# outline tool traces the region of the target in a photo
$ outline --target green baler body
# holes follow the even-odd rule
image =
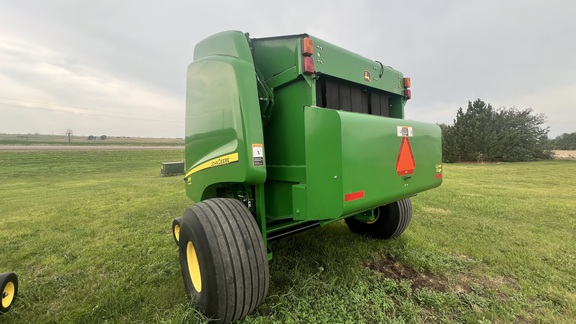
[[[322,224],[361,213],[438,186],[442,183],[441,162],[441,133],[437,125],[403,119],[406,100],[403,76],[400,72],[309,35],[301,35],[256,39],[252,39],[240,32],[224,32],[208,38],[196,45],[193,62],[188,69],[186,116],[186,187],[189,198],[195,202],[219,196],[242,198],[256,215],[264,237],[275,232],[314,223]],[[305,73],[301,40],[306,37],[313,39],[315,73]],[[406,143],[403,152],[413,164],[413,170],[404,170],[400,150]]]

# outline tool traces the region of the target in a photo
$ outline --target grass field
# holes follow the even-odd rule
[[[410,227],[400,238],[390,241],[374,241],[354,235],[340,222],[273,243],[274,258],[271,264],[271,287],[265,303],[246,319],[245,323],[293,322],[300,323],[455,322],[574,322],[576,316],[576,161],[549,161],[545,162],[501,164],[448,164],[444,166],[444,185],[413,198],[414,216]],[[160,162],[181,160],[183,152],[176,150],[155,151],[76,151],[0,152],[0,272],[15,271],[20,277],[20,298],[10,312],[0,317],[2,323],[100,323],[155,322],[162,323],[203,322],[202,318],[186,302],[175,245],[170,230],[172,219],[180,215],[188,204],[181,177],[160,178]]]
[[[68,143],[66,136],[62,135],[25,134],[0,134],[0,145],[71,145],[75,146],[80,145],[124,145],[169,146],[173,146],[184,145],[184,139],[166,138],[152,138],[130,137],[122,137],[108,136],[105,140],[101,140],[99,135],[95,140],[88,140],[88,136],[73,136],[71,141]]]

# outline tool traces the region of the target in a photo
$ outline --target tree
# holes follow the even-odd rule
[[[89,141],[96,139],[97,138],[93,135],[89,135],[88,138]]]
[[[101,135],[100,138],[102,140],[106,140],[107,138],[107,136],[105,135]]]
[[[455,142],[455,138],[457,138],[453,135],[454,127],[446,124],[441,123],[437,125],[441,128],[442,136],[442,154],[444,162],[453,162],[453,158],[461,155],[457,142]]]
[[[553,140],[552,141],[552,145],[554,149],[561,150],[576,150],[576,132],[572,132],[574,133],[564,133],[558,136]]]
[[[65,135],[67,139],[67,142],[71,142],[73,134],[73,131],[70,129],[66,129]]]
[[[440,125],[443,131],[443,154],[445,162],[478,161],[528,161],[551,158],[547,137],[548,129],[541,126],[546,122],[546,117],[542,114],[533,115],[531,109],[521,110],[514,108],[505,108],[495,109],[478,98],[473,102],[469,102],[465,113],[462,108],[458,109],[454,125]]]

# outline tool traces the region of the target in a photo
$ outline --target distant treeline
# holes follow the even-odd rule
[[[558,150],[576,150],[576,132],[572,132],[574,133],[564,133],[560,135],[554,139],[550,140],[551,145],[553,149]]]

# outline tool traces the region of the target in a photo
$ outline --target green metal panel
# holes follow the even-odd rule
[[[333,76],[359,84],[393,93],[403,96],[403,74],[389,67],[369,59],[308,34],[255,39],[251,39],[254,49],[255,62],[261,71],[265,79],[272,88],[294,80],[302,71],[302,38],[309,37],[314,41],[315,52],[312,56],[315,62],[315,68],[318,75],[324,74]],[[367,78],[365,71],[369,74]]]
[[[403,95],[403,75],[398,71],[372,60],[366,58],[313,36],[309,37],[313,39],[315,47],[315,54],[312,56],[315,60],[315,68],[318,73],[330,75],[346,80],[400,95]],[[365,72],[368,72],[368,76]]]
[[[239,32],[226,32],[209,37],[195,47],[195,59],[188,69],[186,108],[186,162],[187,194],[193,201],[197,202],[206,197],[205,190],[213,184],[235,182],[251,184],[263,183],[266,178],[265,161],[255,159],[253,152],[253,145],[260,145],[261,149],[264,143],[254,64],[246,36]]]
[[[304,149],[305,139],[303,107],[309,104],[313,94],[313,90],[301,76],[293,82],[275,89],[275,106],[270,120],[264,128],[266,143],[266,153],[268,174],[266,185],[266,196],[267,216],[274,219],[282,219],[292,217],[292,186],[306,181],[305,166],[306,162]]]
[[[273,87],[286,83],[296,78],[300,72],[298,69],[300,64],[301,56],[300,46],[301,38],[307,35],[299,35],[280,37],[253,39],[251,40],[254,48],[254,57],[255,63],[258,67],[267,83]]]
[[[294,197],[294,210],[302,211],[294,215],[294,219],[322,220],[353,214],[376,206],[383,205],[440,185],[443,179],[438,176],[438,165],[441,165],[441,145],[440,130],[438,125],[313,107],[306,107],[305,111],[306,137],[306,199]],[[412,127],[413,136],[408,137],[414,158],[415,168],[413,173],[406,176],[398,175],[396,167],[403,136],[398,136],[397,130],[398,126]],[[345,195],[358,193],[362,197],[346,202]]]

